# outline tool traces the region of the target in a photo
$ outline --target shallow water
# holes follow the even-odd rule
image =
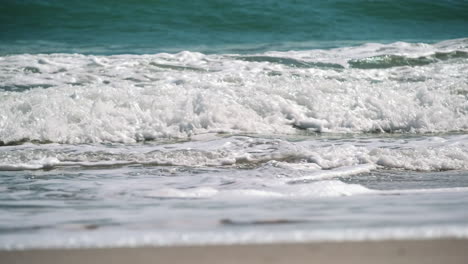
[[[1,174],[1,205],[0,240],[3,248],[125,246],[148,245],[197,244],[326,240],[354,240],[406,238],[463,237],[468,236],[466,205],[468,201],[468,182],[467,163],[468,139],[466,135],[358,137],[322,137],[310,136],[274,138],[243,136],[230,136],[220,137],[213,135],[208,140],[173,143],[63,145],[59,144],[9,146],[2,148],[2,159],[23,159],[21,165],[3,167]]]

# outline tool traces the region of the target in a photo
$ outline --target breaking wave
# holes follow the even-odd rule
[[[166,138],[186,139],[198,134],[219,133],[302,134],[304,130],[315,133],[419,133],[468,131],[468,81],[467,38],[442,42],[432,45],[400,42],[386,45],[369,43],[361,46],[324,50],[277,52],[241,56],[233,54],[206,55],[188,51],[175,54],[92,56],[75,54],[19,55],[0,57],[0,144],[9,145],[30,141],[34,142],[83,143],[116,142],[128,143]]]

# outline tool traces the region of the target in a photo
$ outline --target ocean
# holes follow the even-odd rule
[[[468,2],[455,0],[435,1],[410,0],[250,1],[181,1],[119,0],[115,1],[3,0],[0,10],[0,249],[111,247],[126,246],[183,245],[405,239],[468,238]]]

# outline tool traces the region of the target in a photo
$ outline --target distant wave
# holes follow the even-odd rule
[[[433,1],[411,0],[373,1],[364,0],[294,1],[269,0],[265,1],[239,0],[235,1],[206,0],[189,2],[185,1],[103,0],[97,2],[90,0],[71,0],[67,1],[55,0],[2,0],[0,23],[0,54],[45,53],[76,53],[100,55],[123,54],[143,54],[167,51],[176,52],[187,50],[209,53],[256,53],[275,50],[326,48],[360,44],[372,41],[386,43],[402,40],[412,42],[420,41],[433,42],[448,39],[467,37],[467,25],[468,1],[445,0]]]

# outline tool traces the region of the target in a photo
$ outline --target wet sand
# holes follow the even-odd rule
[[[122,248],[60,249],[43,249],[8,251],[0,251],[0,263],[10,264],[17,263],[46,263],[50,264],[61,263],[73,264],[78,263],[97,263],[104,264],[111,263],[115,264],[126,263],[136,264],[141,263],[203,263],[207,264],[232,263],[286,263],[290,264],[299,263],[345,263],[349,264],[356,263],[364,264],[377,263],[441,263],[446,264],[453,263],[468,264],[468,240],[446,239],[444,240],[404,240],[352,242],[322,242],[300,243],[233,245],[183,246]]]

